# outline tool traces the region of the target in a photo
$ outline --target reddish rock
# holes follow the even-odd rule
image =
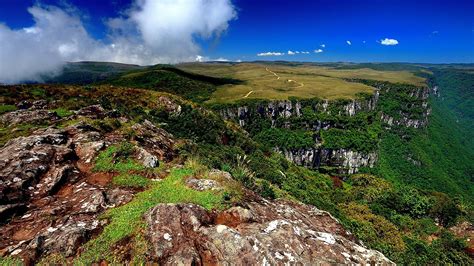
[[[198,206],[191,204],[159,204],[146,214],[146,220],[148,224],[147,236],[151,245],[152,259],[162,265],[272,265],[295,264],[309,265],[330,264],[383,264],[390,265],[394,264],[378,251],[368,249],[356,241],[352,235],[344,230],[340,223],[328,213],[311,206],[282,200],[268,201],[256,196],[259,200],[246,203],[240,207],[235,207],[219,213],[209,212]]]
[[[174,140],[173,136],[169,133],[162,129],[157,127],[147,120],[142,123],[133,125],[132,128],[135,134],[135,139],[145,150],[153,155],[157,156],[161,161],[170,161],[174,156]]]

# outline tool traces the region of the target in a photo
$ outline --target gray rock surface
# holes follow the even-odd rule
[[[356,241],[350,233],[344,230],[337,220],[328,213],[311,206],[285,201],[268,201],[260,199],[220,212],[209,212],[198,206],[191,204],[159,204],[146,214],[146,220],[148,225],[147,236],[152,246],[152,259],[163,265],[307,265],[332,264],[355,264],[390,265],[394,264],[378,251],[368,249]]]

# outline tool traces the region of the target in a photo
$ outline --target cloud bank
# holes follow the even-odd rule
[[[286,53],[276,52],[261,52],[263,53],[259,53],[256,55],[261,57],[264,56],[281,56],[285,54]]]
[[[385,39],[380,40],[380,42],[382,45],[391,46],[397,45],[399,44],[398,40],[394,39],[385,38]]]
[[[86,30],[79,16],[71,11],[52,6],[34,6],[28,9],[33,18],[35,23],[32,27],[15,30],[8,27],[0,22],[0,83],[13,83],[24,81],[38,80],[42,74],[59,71],[66,61],[107,61],[145,65],[160,63],[172,63],[196,60],[201,49],[196,41],[217,38],[228,29],[229,22],[237,17],[236,10],[230,0],[135,0],[131,9],[121,17],[115,18],[108,18],[106,23],[110,33],[105,41],[95,40]]]

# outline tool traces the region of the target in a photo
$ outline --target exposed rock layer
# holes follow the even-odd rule
[[[379,252],[365,248],[328,213],[311,206],[281,200],[275,201],[267,201],[257,197],[252,201],[246,203],[241,206],[231,208],[221,212],[209,212],[198,206],[190,204],[161,204],[155,207],[147,213],[146,218],[148,225],[147,237],[152,245],[151,255],[153,260],[165,265],[276,265],[291,264],[316,265],[321,263],[348,264],[394,264]]]

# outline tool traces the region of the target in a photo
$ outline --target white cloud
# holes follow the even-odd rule
[[[351,41],[347,40],[346,42],[348,45],[352,45]]]
[[[31,80],[38,80],[41,74],[59,71],[65,61],[79,61],[84,60],[107,61],[141,64],[172,63],[197,60],[200,50],[197,39],[204,39],[217,38],[227,30],[229,21],[235,19],[237,15],[235,9],[230,0],[134,0],[133,8],[124,13],[123,17],[107,19],[107,25],[110,31],[106,42],[97,40],[90,36],[86,30],[79,16],[74,13],[75,9],[68,8],[67,11],[53,6],[34,6],[28,9],[33,18],[35,23],[32,27],[16,30],[8,27],[0,23],[0,82],[9,83]]]
[[[286,53],[276,52],[264,52],[262,53],[258,53],[257,56],[281,56],[285,54]]]
[[[195,59],[196,62],[206,62],[211,61],[224,62],[228,62],[231,61],[227,59],[222,57],[216,58],[210,58],[206,56],[197,55]]]
[[[290,50],[286,53],[288,53],[288,55],[295,55],[295,52],[294,52]]]
[[[321,49],[318,49],[314,50],[314,53],[323,53],[323,50]]]
[[[366,41],[365,40],[361,42],[363,42],[365,45]]]
[[[305,51],[300,52],[303,54],[309,54],[311,52]]]
[[[396,45],[398,45],[399,42],[397,41],[399,40],[386,38],[381,40],[380,39],[380,43],[383,45],[391,46]]]
[[[325,44],[321,44],[320,47],[325,48],[327,46]]]

